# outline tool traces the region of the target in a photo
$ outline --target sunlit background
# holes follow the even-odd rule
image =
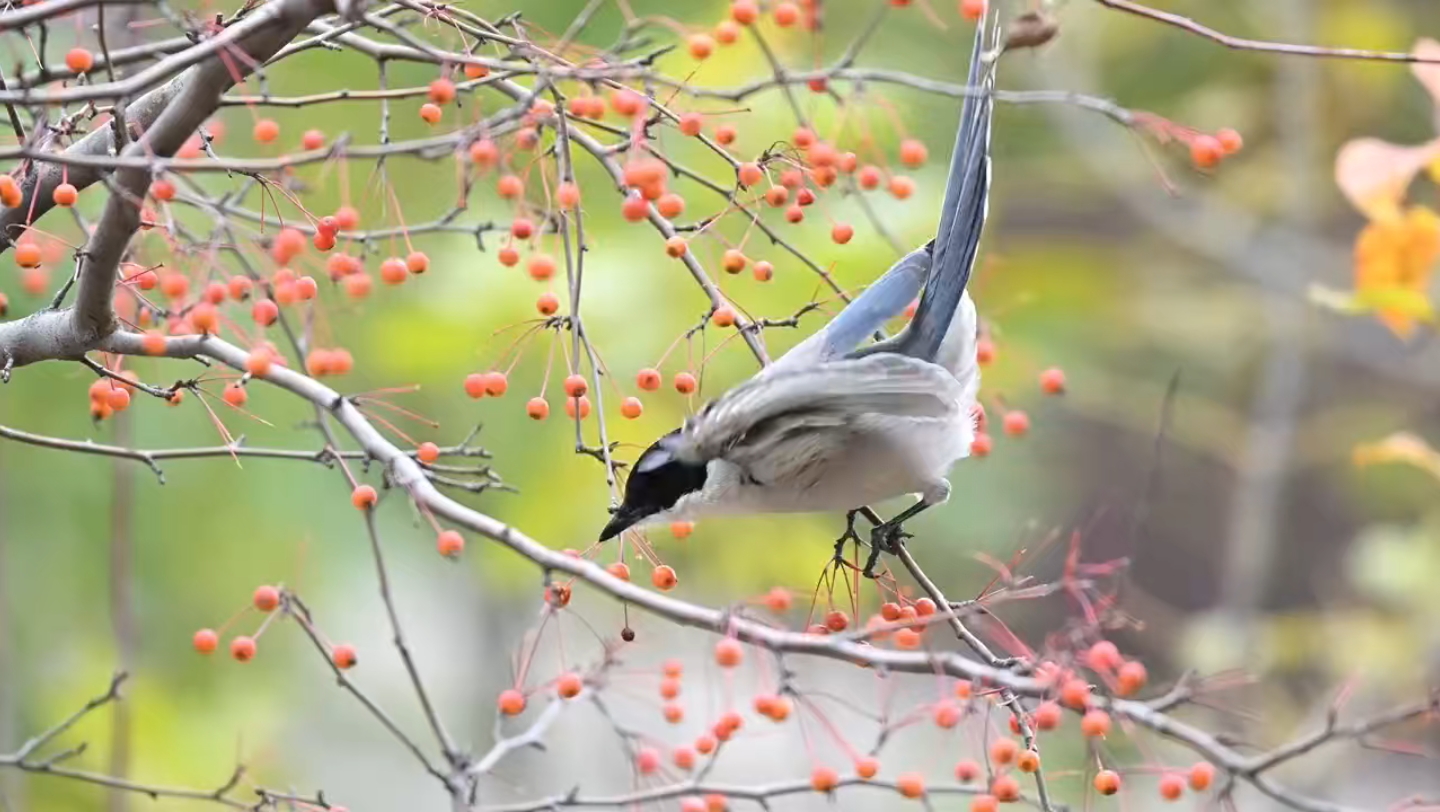
[[[1024,439],[997,434],[993,456],[956,467],[951,502],[914,523],[912,549],[951,597],[971,597],[1024,549],[1036,577],[1054,576],[1072,532],[1088,560],[1131,559],[1121,604],[1136,622],[1114,636],[1161,680],[1192,669],[1254,676],[1191,718],[1262,746],[1319,724],[1330,698],[1348,685],[1355,712],[1424,690],[1440,650],[1440,483],[1416,466],[1355,466],[1354,448],[1402,430],[1435,437],[1440,364],[1427,332],[1403,342],[1369,316],[1349,317],[1311,303],[1311,285],[1350,288],[1353,242],[1364,221],[1335,188],[1332,164],[1342,142],[1365,135],[1409,144],[1436,137],[1436,105],[1405,65],[1296,59],[1238,51],[1079,0],[1060,6],[1061,37],[1001,63],[1002,87],[1090,93],[1206,131],[1235,127],[1247,146],[1212,175],[1195,172],[1183,147],[1160,145],[1076,105],[1002,105],[995,130],[995,204],[974,295],[999,348],[984,380],[988,407],[1026,409],[1034,428]],[[90,743],[75,764],[106,771],[117,741],[128,739],[131,776],[149,783],[215,788],[243,761],[256,784],[314,792],[356,810],[443,809],[441,788],[336,682],[292,623],[268,628],[253,663],[196,655],[189,637],[244,610],[256,584],[283,583],[303,595],[326,635],[359,647],[357,682],[418,740],[429,734],[390,642],[367,540],[340,473],[304,461],[168,461],[163,486],[145,466],[0,441],[0,752],[66,716],[126,667],[129,735],[116,740],[110,708],[89,719],[66,741]],[[433,260],[428,275],[355,304],[328,293],[318,330],[357,358],[346,391],[415,386],[387,399],[439,424],[439,429],[382,412],[412,438],[456,444],[475,426],[497,472],[518,491],[463,499],[557,548],[590,546],[611,499],[599,461],[575,452],[575,432],[555,396],[570,344],[545,333],[527,342],[503,399],[467,399],[461,379],[505,357],[544,286],[495,262],[498,235],[417,238]],[[482,752],[492,742],[495,703],[541,614],[542,577],[530,563],[476,538],[453,564],[435,554],[433,531],[400,497],[387,496],[378,514],[399,608],[422,672],[456,738]],[[583,317],[612,379],[599,387],[619,458],[628,459],[696,406],[667,388],[646,398],[643,418],[620,420],[616,404],[709,305],[651,228],[626,223],[604,172],[582,155],[578,162],[588,242]],[[652,530],[655,552],[680,574],[679,596],[715,606],[744,601],[780,584],[797,590],[802,614],[842,524],[839,516],[702,522],[686,541]],[[800,86],[797,101],[821,132],[867,133],[892,164],[899,138],[913,135],[931,147],[910,201],[869,194],[874,214],[904,247],[932,235],[959,101],[879,82],[856,91],[846,109]],[[84,395],[94,375],[76,364],[23,368],[0,395],[0,424],[52,436],[161,449],[221,442],[212,418],[192,400],[174,409],[142,396],[122,419],[92,424]],[[1403,51],[1440,28],[1430,2],[1170,2],[1156,4],[1241,36]],[[519,754],[488,783],[492,803],[547,796],[578,785],[595,794],[628,790],[632,774],[603,717],[586,706],[552,728],[550,751]],[[711,642],[630,612],[639,639],[612,678],[612,710],[637,728],[666,737],[653,676],[664,655],[688,658],[689,737],[734,690],[702,657]],[[947,0],[893,10],[856,63],[962,84],[971,30]],[[783,237],[853,291],[877,277],[898,255],[854,201],[829,194],[801,227],[773,220]],[[1440,789],[1433,760],[1384,758],[1349,745],[1318,752],[1286,776],[1315,795],[1364,804]],[[773,356],[820,325],[835,303],[800,260],[752,234],[747,252],[776,264],[773,283],[715,273],[727,296],[755,317],[785,318],[816,297],[824,308],[764,337]],[[447,211],[458,193],[456,162],[397,158],[378,176],[358,161],[348,169],[349,201],[377,219],[389,187],[413,224]],[[756,731],[711,773],[718,783],[761,783],[807,776],[814,759],[844,754],[814,726]],[[532,673],[548,679],[559,657],[585,665],[626,621],[617,606],[579,590],[572,615],[548,626]],[[228,429],[251,445],[318,450],[311,412],[275,388],[251,386],[250,419],[215,403]],[[830,63],[866,24],[879,0],[829,0],[824,37],[765,28],[783,63],[800,69]],[[783,95],[772,90],[736,103],[705,99],[694,106],[738,127],[737,155],[753,155],[790,135],[796,120]],[[314,50],[269,73],[268,91],[285,96],[376,84],[373,61]],[[793,663],[813,688],[848,697],[860,709],[911,709],[934,696],[918,681],[899,688],[858,669]],[[114,802],[95,786],[0,770],[0,810],[101,809]],[[744,345],[713,329],[670,352],[666,373],[704,366],[702,394],[715,394],[756,368]],[[729,88],[769,74],[755,44],[744,40],[698,65],[681,50],[660,57],[659,68],[701,86]],[[887,774],[913,768],[944,776],[977,742],[920,727],[884,750]],[[273,111],[287,143],[309,126],[375,143],[379,107],[362,103]],[[1059,600],[1006,606],[1001,613],[1022,638],[1037,644],[1074,610]],[[632,1],[636,15],[671,14],[678,26],[713,26],[727,3]],[[308,206],[321,213],[344,203],[336,168],[304,168]],[[670,129],[659,137],[676,159],[728,186],[726,167]],[[563,32],[581,1],[518,3],[533,31]],[[276,154],[248,142],[252,111],[226,108],[226,154]],[[512,211],[482,180],[466,216],[506,226]],[[605,4],[580,39],[600,48],[614,41],[622,21],[615,4]],[[838,708],[831,713],[859,748],[872,746],[876,720]],[[14,316],[38,309],[9,260],[0,277]],[[689,222],[722,209],[724,197],[681,183]],[[132,368],[156,384],[196,374],[180,362],[137,360]],[[523,403],[543,386],[549,356],[553,415],[543,424],[526,419]],[[910,801],[865,792],[839,796],[840,808],[901,808]],[[396,103],[391,138],[423,135],[412,101]],[[422,86],[435,76],[427,65],[392,64],[391,86]],[[1035,378],[1052,364],[1066,370],[1069,394],[1044,398]],[[858,235],[843,248],[829,241],[830,219],[854,223]],[[494,19],[518,4],[480,1],[465,7]],[[21,39],[4,39],[9,65],[33,59]],[[720,243],[696,241],[701,261],[718,270]],[[1080,774],[1055,780],[1061,798],[1079,799]],[[52,213],[44,224],[73,240],[75,225]],[[786,808],[823,808],[812,795],[777,800]],[[247,633],[261,621],[250,611],[226,630]],[[132,797],[128,808],[190,808]],[[1435,201],[1434,184],[1418,182],[1412,199]],[[1158,795],[1142,790],[1127,808],[1147,808]],[[1179,380],[1163,432],[1167,386]]]

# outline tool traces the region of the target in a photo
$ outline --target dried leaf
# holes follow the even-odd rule
[[[1382,222],[1398,218],[1409,186],[1417,175],[1440,157],[1440,139],[1419,146],[1407,147],[1389,143],[1375,138],[1363,138],[1347,142],[1337,154],[1335,172],[1337,186],[1354,206],[1372,220]]]

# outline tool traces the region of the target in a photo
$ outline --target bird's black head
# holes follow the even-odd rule
[[[705,485],[707,464],[690,462],[679,459],[673,450],[680,431],[676,430],[657,441],[638,458],[627,481],[623,502],[615,511],[599,537],[602,542],[619,535],[623,531],[650,516],[671,508],[683,495],[700,490]]]

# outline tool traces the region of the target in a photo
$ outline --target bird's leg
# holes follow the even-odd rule
[[[889,520],[876,525],[871,531],[871,551],[863,572],[866,577],[873,578],[882,551],[893,554],[897,552],[902,541],[911,536],[903,531],[902,524],[932,506],[931,502],[923,498]]]
[[[846,515],[846,528],[844,532],[835,542],[833,562],[837,568],[843,566],[847,563],[844,553],[845,544],[852,541],[859,545],[861,539],[855,528],[856,518],[865,508],[848,511]]]

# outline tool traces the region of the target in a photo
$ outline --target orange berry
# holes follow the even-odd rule
[[[433,103],[426,103],[421,105],[418,112],[420,118],[427,124],[433,125],[439,122],[443,115],[442,109],[437,105]]]
[[[1216,771],[1214,766],[1208,762],[1201,761],[1193,765],[1188,772],[1188,783],[1191,789],[1197,792],[1202,792],[1208,789],[1213,783]]]
[[[1029,431],[1031,423],[1026,412],[1019,410],[1011,410],[1005,414],[1002,423],[1005,433],[1013,437],[1023,436]]]
[[[502,198],[509,199],[519,198],[524,193],[524,183],[518,176],[512,175],[504,175],[499,178],[496,185],[497,192]]]
[[[1231,155],[1240,151],[1243,147],[1243,139],[1239,132],[1233,129],[1225,128],[1215,132],[1215,138],[1220,145],[1225,155]]]
[[[928,151],[926,147],[921,141],[914,139],[907,139],[901,142],[899,151],[901,162],[910,167],[918,167],[924,164],[928,157]]]
[[[990,787],[990,792],[999,802],[1009,803],[1019,800],[1021,793],[1019,783],[1014,777],[1007,775],[1001,775],[994,779]]]
[[[714,136],[717,143],[724,145],[728,145],[734,142],[738,136],[738,131],[733,125],[722,125],[716,128]]]
[[[688,372],[682,372],[675,375],[673,381],[674,388],[681,394],[690,394],[696,391],[698,387],[698,382],[695,376]]]
[[[426,272],[429,267],[429,258],[424,252],[418,251],[412,251],[407,256],[405,260],[406,269],[412,274],[420,274]]]
[[[961,0],[959,7],[961,15],[966,19],[973,22],[978,21],[983,17],[986,9],[986,0]]]
[[[275,141],[278,137],[280,133],[280,128],[277,122],[270,119],[261,119],[255,123],[252,132],[254,140],[261,143],[269,143]]]
[[[549,406],[547,401],[542,397],[537,396],[532,398],[527,402],[526,409],[527,415],[532,419],[537,421],[547,419],[549,412]]]
[[[857,776],[864,779],[869,779],[877,775],[880,767],[878,759],[866,756],[857,758],[855,762],[854,769]]]
[[[508,245],[501,248],[497,253],[497,259],[503,267],[513,267],[518,264],[520,258],[519,253],[513,246]]]
[[[1119,667],[1122,661],[1118,648],[1113,642],[1102,640],[1092,645],[1087,651],[1085,658],[1086,664],[1093,670],[1100,672],[1107,671]]]
[[[508,379],[505,373],[498,371],[492,371],[484,374],[483,376],[486,393],[491,396],[496,397],[503,396],[508,390]]]
[[[556,689],[557,693],[561,698],[568,699],[572,699],[580,694],[584,685],[583,679],[579,675],[572,672],[568,672],[561,675],[556,681]]]
[[[970,812],[998,812],[999,806],[999,801],[994,795],[986,794],[981,794],[973,797],[970,803]]]
[[[752,0],[732,0],[730,11],[732,19],[740,25],[750,25],[758,19],[759,13],[758,5]]]
[[[458,531],[451,529],[440,532],[437,537],[437,550],[440,555],[453,558],[463,552],[465,543],[463,537]]]
[[[252,597],[253,605],[262,612],[271,612],[280,605],[281,596],[279,591],[275,586],[263,585],[256,588]]]
[[[641,94],[628,88],[612,92],[610,99],[610,104],[617,114],[629,118],[637,117],[644,111],[646,104],[646,98]]]
[[[674,569],[667,565],[661,565],[654,568],[651,575],[652,584],[658,589],[662,591],[668,591],[674,588],[678,584],[678,579]]]
[[[1066,383],[1065,375],[1062,369],[1053,367],[1045,370],[1039,376],[1040,387],[1045,394],[1057,395],[1065,393]]]
[[[547,291],[541,294],[537,297],[536,306],[537,312],[544,316],[550,316],[558,312],[560,304],[558,297],[552,292]]]
[[[234,382],[232,382],[225,387],[222,391],[222,400],[232,407],[238,408],[242,407],[248,399],[248,393],[245,388]]]
[[[682,706],[672,703],[668,703],[662,708],[662,713],[666,721],[671,724],[678,724],[684,720],[684,711]],[[690,765],[681,764],[681,753],[687,754],[693,765],[694,751],[689,748],[682,748],[677,750],[674,757],[677,765],[684,769],[689,769]]]
[[[762,260],[755,263],[752,270],[752,274],[757,281],[764,282],[770,281],[773,277],[773,264],[767,261]]]
[[[1020,747],[1015,740],[1007,738],[998,738],[990,746],[990,759],[997,764],[1006,765],[1013,763],[1020,752]]]
[[[499,159],[499,149],[492,140],[483,138],[472,143],[469,148],[468,153],[471,161],[478,166],[488,168],[495,166]]]
[[[563,383],[563,389],[567,396],[573,398],[577,398],[585,395],[588,391],[588,384],[586,380],[583,376],[576,374],[572,374],[565,379]]]
[[[851,241],[854,235],[854,230],[853,226],[844,223],[840,223],[833,226],[831,235],[834,242],[843,245]]]
[[[799,204],[795,204],[786,209],[785,216],[786,221],[793,224],[798,224],[804,220],[804,210]]]
[[[637,373],[636,380],[638,388],[645,391],[655,391],[660,388],[662,381],[661,373],[657,370],[652,368],[646,368],[641,370]]]
[[[769,188],[765,195],[765,199],[768,204],[773,207],[778,208],[785,205],[789,197],[789,191],[783,186],[776,185]]]
[[[1125,663],[1120,667],[1117,676],[1116,693],[1122,696],[1129,696],[1135,694],[1147,683],[1147,672],[1145,667],[1141,662],[1133,660]]]
[[[793,597],[789,590],[779,587],[774,587],[766,594],[765,601],[766,605],[771,611],[779,613],[787,611],[791,608],[793,601]]]
[[[574,419],[578,415],[579,419],[584,419],[588,417],[592,409],[590,400],[584,396],[577,398],[567,398],[564,403],[567,417]]]
[[[369,275],[357,272],[344,278],[345,293],[352,298],[359,299],[368,296],[373,287],[373,280]]]
[[[988,434],[982,433],[977,433],[971,443],[971,454],[977,457],[987,457],[993,449],[993,440]]]
[[[896,787],[902,796],[913,799],[925,795],[925,788],[923,776],[919,773],[912,772],[902,774],[896,778]]]
[[[968,760],[958,762],[954,770],[957,780],[963,783],[967,783],[975,781],[981,775],[981,766],[974,761]]]
[[[905,176],[893,176],[889,183],[889,191],[897,200],[905,200],[912,196],[915,190],[915,184],[913,180]]]
[[[715,37],[718,42],[723,45],[727,45],[732,44],[738,40],[740,30],[738,25],[732,20],[723,20],[716,25],[715,33]]]
[[[1059,727],[1063,719],[1063,713],[1059,705],[1055,702],[1047,701],[1038,706],[1034,712],[1033,716],[1035,727],[1040,730],[1046,731],[1053,730]]]
[[[950,701],[942,701],[935,706],[933,713],[933,718],[936,725],[943,729],[949,729],[958,725],[964,715],[959,706]]]
[[[904,649],[910,650],[918,648],[922,641],[922,637],[921,633],[913,629],[905,628],[897,631],[893,637],[897,647]]]
[[[1226,154],[1220,141],[1213,136],[1205,135],[1199,135],[1192,140],[1190,144],[1191,159],[1195,166],[1202,169],[1209,169],[1218,165]]]
[[[620,406],[620,411],[623,418],[630,419],[637,419],[643,412],[643,404],[638,398],[631,396],[623,399]]]
[[[334,646],[331,653],[331,659],[333,664],[339,669],[344,670],[354,667],[358,661],[357,652],[353,645],[341,643]]]
[[[722,305],[716,309],[712,315],[711,320],[715,326],[723,328],[734,326],[738,319],[738,315],[734,308],[728,305]]]
[[[743,647],[737,640],[727,637],[720,640],[716,643],[714,654],[717,664],[727,668],[734,667],[740,664],[743,658]]]
[[[581,198],[580,190],[576,184],[567,181],[560,184],[556,190],[556,200],[560,207],[567,210],[572,209],[579,205]]]
[[[352,493],[351,501],[353,506],[360,510],[367,510],[373,508],[376,504],[378,500],[378,494],[373,486],[366,484],[362,484],[355,487]]]
[[[1185,781],[1180,775],[1172,773],[1167,773],[1161,777],[1158,787],[1159,792],[1162,798],[1168,801],[1175,801],[1182,797],[1185,787]]]
[[[43,256],[40,247],[32,242],[21,242],[15,246],[14,254],[17,265],[23,268],[30,268],[37,267],[41,264]]]
[[[666,254],[673,258],[678,258],[684,256],[688,251],[688,244],[684,238],[677,235],[671,237],[666,240]]]
[[[545,281],[553,277],[557,267],[555,259],[547,254],[534,254],[527,264],[527,271],[531,278],[537,281]]]
[[[489,68],[483,64],[473,63],[466,63],[463,68],[464,75],[469,79],[480,79],[489,75]]]
[[[75,73],[80,74],[89,72],[93,66],[94,62],[93,54],[86,49],[78,47],[69,50],[66,54],[65,59],[65,63],[68,68]]]
[[[430,83],[427,94],[430,101],[438,105],[444,105],[454,100],[456,96],[456,88],[453,82],[447,78],[442,77],[434,80]]]
[[[1095,776],[1093,780],[1093,785],[1096,791],[1102,795],[1109,796],[1118,793],[1121,785],[1120,777],[1116,772],[1107,769],[1099,771]]]
[[[774,7],[773,14],[776,24],[781,27],[789,27],[794,25],[798,21],[800,14],[799,8],[792,2],[785,0]]]
[[[683,197],[678,194],[672,193],[666,193],[658,198],[655,203],[656,209],[662,216],[672,220],[682,214],[685,208],[685,202]]]
[[[502,714],[509,716],[518,715],[524,711],[527,703],[526,698],[522,692],[513,688],[502,691],[497,698],[497,707]]]
[[[192,644],[196,651],[203,654],[209,654],[214,652],[218,645],[218,635],[213,629],[203,628],[194,633],[192,640]]]
[[[56,205],[63,207],[69,207],[74,205],[78,199],[78,191],[76,187],[69,183],[61,183],[55,189],[52,196]]]
[[[1019,771],[1026,773],[1033,773],[1039,770],[1040,764],[1040,758],[1038,753],[1033,750],[1025,750],[1019,754],[1016,760],[1016,766]]]
[[[815,768],[812,772],[810,782],[813,789],[818,792],[828,793],[834,790],[839,784],[839,774],[834,770],[824,766]]]
[[[484,397],[486,393],[485,377],[480,373],[470,373],[464,380],[464,389],[467,395],[473,399],[478,399]]]
[[[303,149],[310,150],[317,150],[323,147],[325,142],[325,135],[321,130],[315,129],[306,130],[302,135],[301,144]]]
[[[1096,709],[1088,711],[1081,719],[1081,730],[1083,735],[1090,738],[1100,738],[1108,735],[1112,725],[1111,718],[1105,711]]]
[[[240,636],[235,638],[231,641],[230,648],[231,656],[236,660],[240,662],[246,662],[250,660],[255,656],[257,648],[255,640],[247,636]]]
[[[710,56],[713,52],[716,45],[716,41],[712,36],[702,33],[698,33],[690,36],[687,44],[690,55],[695,59],[702,60]]]

